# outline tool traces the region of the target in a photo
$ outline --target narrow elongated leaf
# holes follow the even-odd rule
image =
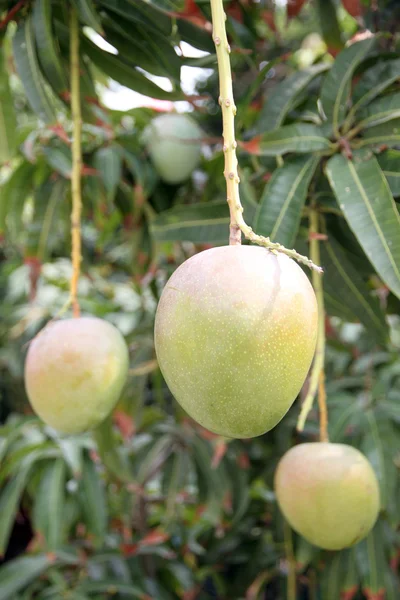
[[[35,498],[34,511],[34,519],[35,529],[43,535],[48,550],[55,550],[62,544],[63,518],[65,491],[66,466],[63,459],[60,457],[44,468]]]
[[[355,70],[371,49],[372,49],[375,42],[374,38],[368,38],[368,39],[355,43],[341,52],[337,57],[331,69],[325,79],[321,89],[321,100],[324,112],[328,119],[332,123],[335,134],[339,135],[339,128],[345,116],[351,88],[351,80]]]
[[[344,46],[341,29],[338,20],[336,3],[332,0],[317,0],[317,9],[322,36],[331,54],[336,55]]]
[[[364,72],[355,86],[352,94],[353,106],[353,111],[358,110],[369,103],[394,82],[400,78],[400,59],[383,61],[376,64]]]
[[[100,476],[93,462],[86,455],[84,462],[80,491],[80,495],[82,503],[82,508],[86,516],[86,521],[91,532],[97,537],[96,541],[100,546],[103,542],[106,531],[107,523],[107,510],[105,492]]]
[[[194,243],[226,243],[229,236],[229,210],[227,202],[216,201],[203,204],[196,204],[188,206],[179,206],[163,212],[152,221],[150,229],[152,235],[156,241],[190,241]]]
[[[53,562],[52,557],[45,555],[36,555],[38,556],[25,557],[16,559],[9,562],[0,567],[0,600],[11,600],[21,590],[27,585],[38,578]]]
[[[383,343],[387,343],[388,335],[388,327],[383,313],[377,298],[372,296],[367,285],[359,274],[356,268],[349,260],[346,253],[330,235],[328,241],[320,243],[321,262],[325,272],[324,277],[324,292],[332,298],[345,305],[366,328],[374,338]]]
[[[111,418],[106,418],[94,431],[94,437],[96,441],[99,454],[103,462],[107,468],[116,478],[118,480],[131,483],[133,475],[130,469],[128,462],[121,454],[113,431]]]
[[[400,117],[400,93],[394,93],[381,98],[379,98],[370,104],[364,109],[360,111],[358,115],[359,121],[357,126],[362,129],[365,129]]]
[[[353,144],[358,148],[377,146],[382,146],[391,147],[400,145],[400,117],[381,124],[370,127],[362,132],[362,139]]]
[[[241,146],[247,153],[263,156],[275,156],[284,154],[288,152],[307,153],[314,151],[321,151],[330,149],[331,145],[330,141],[325,137],[321,128],[315,124],[299,124],[287,125],[246,142],[242,142]]]
[[[356,565],[354,552],[353,548],[348,550],[343,550],[332,555],[326,567],[323,572],[321,579],[321,589],[323,600],[338,600],[342,597],[342,593],[351,587],[358,587],[358,579],[356,571]]]
[[[133,585],[125,583],[121,583],[118,579],[109,579],[111,580],[89,581],[85,582],[78,586],[78,592],[88,593],[92,595],[94,593],[102,593],[115,595],[116,594],[121,594],[128,598],[137,598],[140,600],[146,597],[146,595],[143,590]]]
[[[14,110],[13,101],[9,85],[9,76],[7,72],[5,58],[4,47],[0,45],[0,96],[1,100],[0,105],[0,165],[5,162],[10,160],[14,156],[16,149],[16,119]]]
[[[215,51],[215,46],[211,35],[204,29],[198,27],[186,19],[177,19],[177,26],[179,34],[182,40],[203,51],[214,53]]]
[[[68,79],[63,67],[59,49],[57,45],[57,39],[54,34],[52,27],[52,4],[51,0],[39,0],[34,4],[33,11],[33,23],[39,60],[44,73],[49,83],[58,95],[65,93],[68,88]]]
[[[394,197],[400,197],[400,151],[396,150],[389,150],[382,153],[377,156],[377,159],[382,170],[387,180],[392,193]]]
[[[70,179],[72,170],[72,157],[70,148],[64,145],[58,147],[46,146],[42,146],[42,151],[48,164],[57,172],[61,174],[64,178]]]
[[[33,178],[35,171],[35,166],[27,162],[23,162],[14,172],[10,178],[0,189],[0,233],[4,233],[6,229],[6,225],[10,230],[12,235],[16,235],[20,231],[22,216],[22,208],[28,196],[32,190],[33,184]]]
[[[100,17],[96,10],[94,3],[90,0],[75,0],[75,4],[77,8],[80,21],[84,24],[90,27],[94,30],[101,35],[103,31]]]
[[[101,4],[107,11],[111,11],[116,13],[138,25],[142,28],[145,28],[157,35],[161,34],[168,37],[172,32],[172,25],[171,18],[163,12],[156,9],[148,3],[141,0],[101,0]]]
[[[369,598],[384,598],[385,590],[385,577],[386,573],[389,569],[385,556],[384,543],[384,534],[382,530],[382,525],[379,521],[372,532],[363,540],[355,548],[358,569],[361,576],[362,589],[367,593]]]
[[[28,466],[21,469],[3,488],[0,498],[0,512],[1,516],[0,523],[0,557],[4,554],[8,544],[9,539],[19,506],[19,503],[26,483],[30,468],[30,464]]]
[[[42,121],[51,123],[56,120],[54,108],[47,92],[42,74],[40,70],[34,42],[32,20],[29,15],[25,20],[20,22],[13,39],[13,50],[16,67],[19,76],[26,93],[28,101],[32,109]]]
[[[110,146],[101,147],[94,155],[94,166],[98,171],[106,192],[108,201],[112,204],[121,178],[122,164],[122,157],[120,149],[116,146]]]
[[[150,97],[155,98],[169,100],[178,100],[183,98],[181,91],[173,92],[167,92],[151,81],[130,64],[126,63],[117,56],[108,53],[100,49],[90,41],[85,39],[82,44],[84,51],[87,55],[96,65],[101,70],[109,77],[121,84],[131,89]]]
[[[256,131],[262,133],[276,129],[282,124],[287,114],[291,109],[295,103],[297,97],[309,84],[313,79],[328,69],[329,65],[322,63],[297,72],[286,78],[272,90],[263,106],[259,120],[256,126]]]
[[[354,157],[354,161],[349,160],[341,155],[335,155],[327,163],[326,170],[332,188],[348,223],[380,277],[392,291],[400,298],[400,217],[386,180],[375,157],[371,156],[365,161],[358,152]]]
[[[319,161],[317,157],[311,157],[305,156],[285,161],[283,166],[275,170],[271,179],[264,189],[254,223],[254,228],[258,234],[270,237],[271,241],[276,241],[288,247],[292,247],[296,238],[301,218],[301,214],[307,195],[310,182]]]

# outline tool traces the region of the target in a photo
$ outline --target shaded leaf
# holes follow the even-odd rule
[[[305,156],[285,161],[284,165],[275,170],[271,179],[265,187],[255,219],[254,228],[258,234],[270,237],[271,241],[276,241],[288,247],[292,247],[296,238],[301,218],[301,214],[308,192],[309,185],[319,161],[318,157],[311,157]]]
[[[90,27],[99,34],[102,34],[102,28],[101,19],[99,15],[96,10],[94,3],[90,0],[75,0],[75,4],[77,8],[80,21],[84,24]]]
[[[215,46],[212,37],[208,31],[195,25],[184,19],[177,19],[177,26],[179,34],[182,40],[205,52],[215,53]]]
[[[86,522],[91,533],[95,534],[97,544],[100,545],[103,543],[106,532],[107,524],[107,507],[104,486],[95,465],[89,457],[85,455],[83,466],[82,478],[80,488],[80,496],[82,504],[82,508],[86,516]]]
[[[282,82],[275,86],[268,95],[261,111],[259,120],[255,128],[257,132],[262,133],[276,129],[282,124],[286,116],[295,103],[297,97],[309,84],[313,79],[328,69],[329,65],[322,63],[297,72],[286,78]]]
[[[18,558],[7,563],[0,567],[0,600],[10,600],[18,592],[31,582],[38,578],[53,562],[51,558],[46,555],[39,555],[35,556]]]
[[[188,206],[178,206],[160,213],[151,223],[150,230],[152,235],[156,241],[190,241],[194,243],[227,243],[229,236],[229,210],[227,202],[216,201],[202,204],[195,204]]]
[[[372,296],[367,285],[348,258],[347,254],[330,235],[328,240],[320,243],[321,263],[324,269],[324,292],[331,297],[344,304],[359,321],[363,324],[373,337],[382,343],[386,343],[388,339],[388,327],[383,313],[377,298]]]
[[[57,43],[57,38],[54,34],[52,26],[52,4],[51,0],[38,0],[33,7],[33,22],[35,37],[39,60],[45,76],[55,92],[59,95],[65,93],[68,89],[68,78],[62,64],[60,53]]]
[[[380,276],[393,293],[400,297],[400,217],[386,180],[375,157],[371,156],[365,160],[360,160],[357,153],[353,162],[340,155],[336,155],[329,159],[326,168],[329,181],[347,221],[371,262]]]
[[[1,516],[0,523],[0,556],[4,555],[8,544],[9,539],[16,516],[18,512],[20,500],[25,487],[30,468],[30,464],[20,469],[18,473],[12,477],[4,487],[0,496],[0,512]]]
[[[34,165],[24,161],[13,173],[9,180],[0,188],[0,234],[6,230],[6,225],[10,230],[12,235],[16,235],[22,227],[22,209],[25,202],[33,187],[33,178],[36,170]]]
[[[116,146],[109,145],[101,148],[95,152],[93,163],[99,174],[105,188],[107,195],[108,202],[113,202],[121,178],[122,168],[122,159],[120,149]]]
[[[78,586],[78,592],[91,594],[96,593],[105,593],[109,595],[121,594],[126,595],[131,598],[137,598],[140,600],[144,600],[146,596],[143,590],[133,585],[125,583],[121,583],[118,579],[109,579],[111,580],[89,581],[84,582]]]
[[[54,108],[46,89],[36,53],[33,32],[32,19],[29,15],[25,21],[20,22],[13,39],[13,53],[17,71],[26,93],[28,101],[32,109],[43,122],[53,122],[56,120]]]
[[[323,600],[340,600],[342,597],[342,592],[349,588],[352,580],[358,588],[358,578],[356,572],[356,567],[354,551],[353,549],[339,551],[332,554],[328,563],[322,574],[321,581],[321,589]]]
[[[389,568],[385,558],[384,539],[381,523],[379,521],[372,532],[363,540],[355,548],[358,569],[361,576],[362,589],[372,598],[378,598],[377,594],[384,594],[385,590],[385,575]]]
[[[355,43],[345,49],[339,54],[324,81],[321,90],[321,103],[326,116],[333,126],[334,133],[339,136],[339,128],[345,116],[351,88],[351,80],[355,70],[368,53],[373,47],[375,40],[373,37],[368,39]]]
[[[35,501],[33,515],[35,529],[43,535],[48,550],[53,550],[58,548],[62,542],[63,519],[65,492],[66,466],[64,460],[60,458],[47,465],[42,473],[38,488],[35,497]]]
[[[360,148],[367,146],[382,146],[386,148],[388,147],[400,145],[400,119],[398,118],[387,122],[372,126],[362,132],[362,139],[357,141],[354,145],[355,147]]]
[[[392,193],[394,197],[400,197],[400,151],[396,150],[389,150],[382,153],[377,156],[378,162],[387,180]]]
[[[320,26],[321,28],[322,36],[331,54],[335,55],[343,48],[344,44],[342,38],[341,28],[338,21],[336,3],[332,0],[317,0],[317,6]]]
[[[7,71],[4,50],[4,46],[0,46],[0,96],[1,100],[0,105],[0,165],[5,162],[10,160],[15,155],[17,141],[16,138],[16,119],[14,109],[13,100],[9,85],[9,76]]]
[[[393,59],[379,62],[364,72],[355,86],[352,95],[353,107],[353,111],[359,110],[370,102],[395,81],[400,78],[400,59]]]
[[[287,125],[266,134],[259,136],[248,142],[243,142],[239,145],[248,153],[263,156],[275,156],[284,154],[288,152],[307,153],[312,151],[327,150],[331,148],[331,143],[324,135],[322,129],[316,125],[300,123],[300,124]]]
[[[72,170],[72,160],[71,151],[69,147],[63,145],[58,147],[46,146],[42,146],[42,151],[45,157],[47,163],[57,172],[61,174],[64,178],[70,179]]]
[[[377,99],[360,112],[358,116],[360,120],[357,125],[357,128],[364,129],[398,118],[400,118],[400,93],[395,93]]]

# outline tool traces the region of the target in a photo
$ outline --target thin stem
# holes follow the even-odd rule
[[[242,232],[249,241],[275,252],[281,252],[306,265],[317,272],[322,273],[322,269],[308,258],[299,254],[294,250],[287,249],[280,244],[271,242],[269,238],[258,235],[248,226],[243,217],[243,207],[240,200],[239,191],[238,163],[236,153],[237,143],[235,139],[235,130],[234,121],[236,113],[236,107],[234,102],[230,58],[230,48],[227,37],[225,23],[226,17],[223,7],[223,0],[211,0],[211,4],[213,28],[213,39],[216,47],[220,84],[220,92],[219,103],[222,110],[224,150],[225,159],[224,174],[226,180],[227,200],[230,211],[230,232],[229,241],[230,245],[240,245]]]
[[[318,310],[318,325],[316,349],[313,366],[311,372],[309,389],[302,406],[297,425],[298,431],[302,431],[309,413],[311,411],[315,397],[319,387],[319,397],[321,416],[321,441],[328,441],[327,430],[327,419],[326,398],[324,382],[325,340],[325,315],[323,289],[323,284],[321,279],[313,270],[312,277],[312,282],[316,294]],[[310,222],[310,252],[311,260],[317,263],[320,263],[320,258],[318,218],[318,213],[315,207],[311,207],[309,214]]]
[[[71,254],[73,271],[70,284],[70,292],[74,318],[80,316],[80,308],[78,300],[78,286],[80,274],[81,258],[81,218],[82,208],[81,185],[82,154],[81,147],[81,133],[82,123],[80,97],[80,75],[79,52],[79,24],[76,9],[71,5],[70,38],[71,103],[72,122],[73,126],[72,153],[72,169],[71,180],[72,198],[71,231],[72,249]]]

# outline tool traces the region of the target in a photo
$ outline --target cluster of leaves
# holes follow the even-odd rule
[[[345,36],[336,2],[288,3],[289,32],[301,22],[302,36],[312,31],[317,21],[336,23],[341,43],[321,32],[332,57],[317,52],[310,67],[298,71],[295,52],[284,62],[281,57],[299,44],[282,41],[282,30],[271,28],[268,3],[232,2],[226,6],[234,69],[241,173],[241,194],[247,222],[259,233],[307,254],[308,206],[318,207],[327,320],[328,350],[326,370],[331,440],[357,445],[370,459],[381,482],[382,508],[379,523],[367,539],[353,549],[338,553],[321,552],[290,532],[281,519],[273,493],[273,474],[279,458],[294,442],[318,439],[317,415],[313,413],[302,437],[295,434],[298,402],[274,431],[256,440],[226,442],[188,421],[170,396],[156,364],[152,335],[155,307],[166,278],[188,255],[207,246],[226,243],[229,218],[224,188],[216,74],[208,2],[108,0],[74,2],[81,19],[81,83],[83,118],[83,272],[80,290],[82,312],[109,319],[121,329],[130,345],[130,377],[115,416],[92,435],[66,440],[28,415],[22,380],[25,345],[67,300],[69,277],[70,150],[68,5],[60,1],[37,0],[33,3],[0,2],[8,30],[0,49],[1,131],[0,228],[0,383],[2,428],[0,434],[0,552],[7,560],[0,570],[0,600],[23,598],[156,598],[161,600],[286,598],[288,577],[296,570],[299,596],[327,600],[397,598],[399,586],[399,427],[400,371],[399,366],[400,224],[397,200],[400,196],[400,60],[394,35],[362,39],[341,50]],[[207,136],[202,164],[191,180],[177,187],[161,182],[144,149],[141,133],[155,113],[143,107],[124,113],[105,109],[99,91],[110,79],[160,101],[186,99],[179,84],[182,66],[212,67],[213,71],[196,98],[188,98]],[[345,8],[365,6],[357,18],[373,30],[376,16],[367,2],[342,2]],[[390,27],[396,20],[395,7],[388,1],[379,4],[378,17]],[[195,60],[174,49],[184,42],[208,54]],[[15,547],[21,528],[28,532],[29,547],[21,557]],[[168,77],[171,92],[159,87],[152,76]],[[118,52],[100,49],[98,35]],[[355,33],[358,23],[352,18],[346,32]]]

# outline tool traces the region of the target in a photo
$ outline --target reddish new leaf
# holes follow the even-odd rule
[[[300,12],[302,8],[306,1],[307,0],[288,0],[287,5],[287,17],[290,19],[296,17]]]
[[[363,11],[362,9],[361,0],[342,0],[342,2],[343,6],[348,13],[354,18],[362,16]]]

